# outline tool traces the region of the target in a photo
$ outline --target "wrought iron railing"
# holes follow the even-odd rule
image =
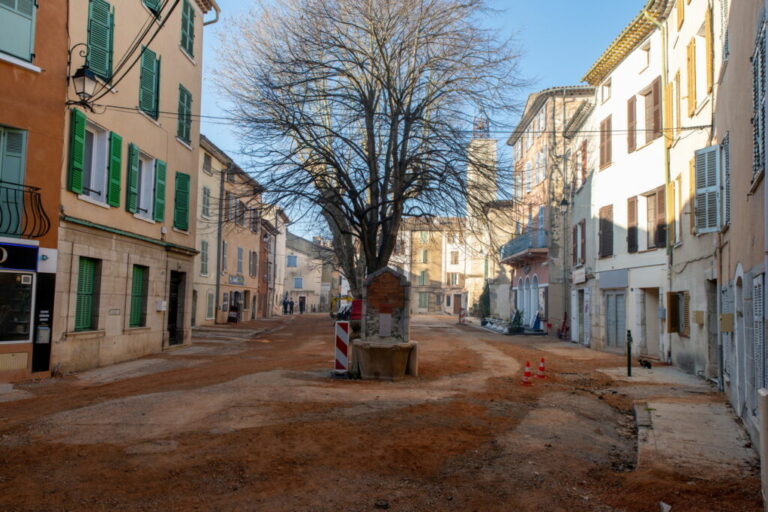
[[[50,230],[51,222],[43,207],[39,188],[0,180],[0,236],[35,238],[45,235]]]
[[[516,254],[522,253],[527,250],[532,249],[546,248],[548,244],[546,232],[543,228],[529,231],[517,236],[501,247],[501,259],[504,260]]]

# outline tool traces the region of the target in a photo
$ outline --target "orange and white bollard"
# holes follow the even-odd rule
[[[531,377],[531,371],[530,362],[526,360],[526,365],[521,385],[525,386],[532,386]]]
[[[539,363],[537,375],[536,377],[540,379],[542,379],[546,378],[545,373],[545,365],[544,358],[541,358]]]

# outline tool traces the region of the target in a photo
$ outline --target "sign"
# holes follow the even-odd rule
[[[230,275],[229,278],[229,284],[232,285],[244,285],[245,283],[244,277],[241,275]]]
[[[573,282],[574,284],[578,284],[586,282],[586,269],[587,268],[583,267],[578,269],[573,270],[572,274]]]
[[[37,270],[38,258],[38,247],[11,243],[0,243],[0,269],[30,271],[34,272]]]

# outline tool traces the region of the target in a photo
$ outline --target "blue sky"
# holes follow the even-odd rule
[[[520,103],[524,102],[529,93],[552,86],[580,84],[581,78],[606,47],[644,6],[647,0],[590,0],[586,1],[556,0],[541,2],[526,0],[489,0],[489,7],[504,11],[487,18],[488,26],[498,29],[506,36],[513,36],[521,52],[520,71],[531,86],[520,91]],[[206,28],[204,36],[204,74],[202,114],[212,116],[225,116],[226,99],[219,94],[211,78],[216,65],[220,33],[229,27],[228,19],[246,13],[253,4],[252,0],[217,0],[222,10],[222,21]],[[240,145],[237,135],[231,127],[221,123],[203,120],[202,132],[237,161]],[[500,135],[501,145],[506,137]]]

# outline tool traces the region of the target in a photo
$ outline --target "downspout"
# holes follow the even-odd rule
[[[214,323],[218,323],[218,314],[221,306],[220,289],[221,289],[222,259],[223,218],[225,197],[224,196],[224,186],[225,176],[229,171],[230,167],[228,166],[220,172],[220,182],[218,208],[217,231],[217,259],[216,272],[215,291],[216,295],[215,302],[216,312],[214,316]]]
[[[667,106],[663,104],[660,114],[660,121],[662,136],[663,136],[665,168],[665,189],[666,215],[667,225],[669,225],[670,212],[674,212],[674,197],[670,197],[669,190],[671,181],[670,176],[671,172],[670,167],[670,148],[667,144],[666,136],[667,138],[666,130],[673,128],[664,126],[664,110]],[[644,9],[641,14],[659,29],[661,35],[662,51],[662,67],[661,71],[662,85],[661,95],[663,99],[668,86],[668,51],[667,32],[664,26]],[[666,231],[667,275],[667,292],[672,291],[673,242],[669,234],[669,228]],[[667,333],[667,353],[666,362],[671,362],[671,334]],[[667,309],[667,322],[669,316],[668,305],[664,302]],[[670,198],[672,205],[670,208]]]

